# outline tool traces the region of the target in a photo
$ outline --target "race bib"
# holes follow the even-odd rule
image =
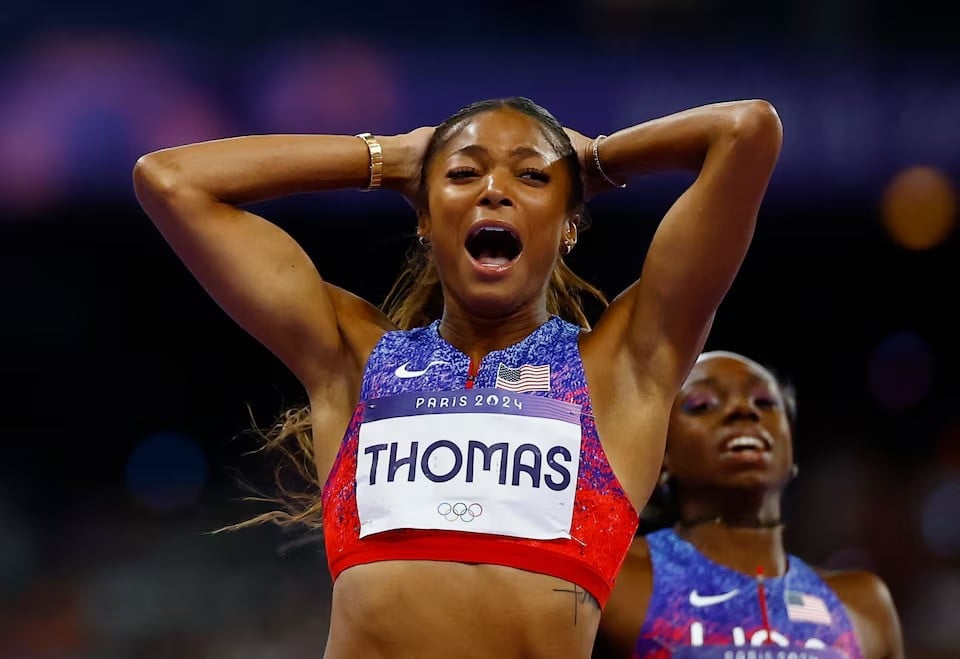
[[[847,659],[847,654],[832,648],[819,649],[787,647],[780,647],[776,645],[764,645],[762,646],[705,646],[685,647],[674,651],[672,655],[674,659]]]
[[[357,505],[360,522],[360,537],[397,529],[455,530],[536,539],[569,538],[580,459],[580,405],[490,388],[442,392],[414,392],[368,401],[359,433],[356,480]]]

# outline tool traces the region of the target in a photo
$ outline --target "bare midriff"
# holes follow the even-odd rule
[[[339,575],[334,588],[330,630],[325,659],[398,659],[408,657],[422,659],[476,658],[589,659],[601,613],[593,598],[576,585],[554,577],[496,565],[427,561],[384,561],[351,567]]]

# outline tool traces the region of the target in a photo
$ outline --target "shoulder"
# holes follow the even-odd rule
[[[832,571],[816,569],[819,575],[837,595],[844,605],[861,610],[884,609],[893,608],[893,601],[885,582],[872,572],[854,570]]]
[[[881,578],[871,572],[863,571],[831,571],[817,570],[818,574],[837,596],[850,616],[860,642],[863,647],[865,656],[902,657],[902,640],[899,619],[893,599],[887,586]]]

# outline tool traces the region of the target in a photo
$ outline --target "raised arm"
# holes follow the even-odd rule
[[[370,348],[390,323],[372,306],[324,282],[306,253],[284,230],[256,215],[240,209],[239,205],[296,193],[367,186],[370,176],[370,155],[365,142],[357,137],[333,135],[271,135],[233,138],[161,150],[139,158],[133,176],[137,199],[176,253],[218,304],[240,325],[279,357],[311,391],[332,373],[363,367],[355,362],[366,355],[352,354]],[[416,141],[400,136],[382,139],[384,186],[401,188],[419,165]]]
[[[670,391],[676,391],[702,347],[716,310],[740,268],[753,234],[758,211],[780,151],[783,130],[774,108],[765,101],[749,100],[698,107],[622,130],[596,143],[596,159],[591,146],[582,156],[588,172],[596,180],[598,159],[605,175],[618,182],[635,175],[679,169],[698,171],[697,177],[661,220],[647,254],[640,279],[616,299],[596,327],[597,339],[632,362],[642,373]]]

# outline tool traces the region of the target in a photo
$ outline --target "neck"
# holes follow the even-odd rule
[[[459,305],[448,300],[445,304],[439,330],[441,337],[473,360],[478,361],[489,352],[503,349],[521,341],[546,322],[549,318],[545,305],[532,305],[518,310],[506,316],[487,317],[465,312]]]
[[[782,527],[764,528],[756,527],[728,526],[722,522],[702,524],[692,527],[678,526],[677,531],[678,535],[694,545],[701,553],[714,562],[750,576],[756,575],[759,567],[766,576],[781,576],[786,572],[787,560],[782,537]]]
[[[735,496],[726,491],[722,496],[715,495],[700,498],[697,502],[687,501],[681,508],[681,519],[676,528],[678,534],[693,545],[712,561],[743,573],[753,576],[760,567],[767,576],[779,576],[785,573],[787,565],[786,553],[784,547],[779,493],[743,493]]]

